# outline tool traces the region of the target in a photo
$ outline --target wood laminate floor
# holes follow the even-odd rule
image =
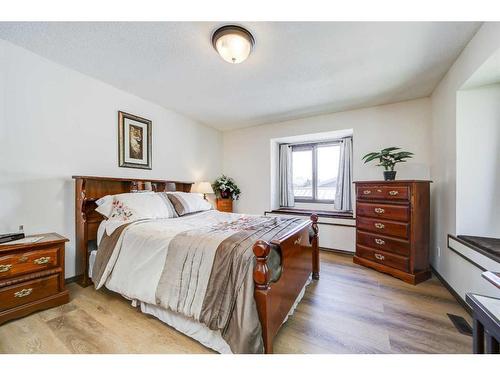
[[[470,322],[470,317],[435,277],[417,286],[411,286],[391,277],[352,263],[352,257],[333,253],[321,252],[321,279],[311,284],[293,316],[282,327],[276,339],[274,347],[276,353],[470,353],[472,338],[459,333],[445,314],[450,313],[462,316]],[[95,291],[92,287],[82,288],[73,283],[68,286],[72,300],[68,304],[0,325],[0,352],[5,353],[208,353],[213,352],[154,318],[139,312],[120,296],[107,291]]]

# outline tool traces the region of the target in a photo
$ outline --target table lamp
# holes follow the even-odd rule
[[[194,188],[194,192],[201,193],[203,194],[205,200],[207,199],[206,196],[206,194],[213,194],[214,192],[210,182],[205,182],[199,182]]]

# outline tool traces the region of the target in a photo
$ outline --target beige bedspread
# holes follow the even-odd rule
[[[272,217],[242,216],[235,220],[211,224],[179,233],[170,241],[162,272],[156,290],[156,304],[162,307],[187,316],[203,323],[212,330],[218,330],[229,345],[233,353],[263,353],[263,348],[260,323],[254,299],[253,268],[255,258],[253,254],[252,247],[256,240],[261,239],[268,241],[280,236],[301,223],[301,219]],[[110,269],[108,263],[114,250],[110,250],[120,239],[127,226],[122,226],[110,236],[105,235],[101,241],[93,271],[94,276],[106,275],[103,269]],[[104,280],[95,279],[94,284],[101,286]]]

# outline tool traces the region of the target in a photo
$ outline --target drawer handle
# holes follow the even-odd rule
[[[47,264],[50,261],[51,257],[41,257],[36,259],[32,262],[39,265]]]
[[[0,265],[0,272],[7,272],[12,268],[12,264],[2,264],[4,265]]]
[[[19,263],[23,263],[27,262],[28,258],[27,256],[24,256],[20,257],[18,261]]]
[[[302,237],[298,237],[294,242],[294,245],[300,245],[301,241],[302,241]]]
[[[28,296],[32,293],[33,289],[31,288],[27,288],[29,289],[23,289],[20,291],[14,293],[14,296],[17,298],[22,298]]]
[[[379,229],[382,229],[386,226],[382,223],[377,223],[379,222],[375,223],[374,222],[374,226]]]
[[[367,195],[371,194],[371,190],[365,190],[364,189],[363,194]]]
[[[380,260],[384,260],[385,258],[383,255],[376,253],[374,255],[376,259]]]
[[[374,209],[375,213],[376,213],[380,214],[385,212],[386,211],[382,208],[378,208],[378,207]]]
[[[381,239],[377,238],[376,237],[375,242],[379,245],[384,245],[385,243],[385,241]]]
[[[391,190],[393,191],[389,191],[389,195],[394,196],[398,195],[400,193],[396,190]]]

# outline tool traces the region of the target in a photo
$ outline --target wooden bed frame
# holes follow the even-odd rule
[[[305,222],[279,238],[268,242],[260,240],[254,244],[253,251],[256,257],[256,263],[253,273],[255,290],[254,294],[262,329],[265,353],[273,353],[273,340],[287,315],[310,276],[314,279],[319,279],[319,255],[317,215],[313,214],[310,222]],[[75,194],[76,254],[78,282],[81,286],[86,287],[92,283],[88,276],[89,264],[89,243],[97,240],[97,229],[104,217],[95,211],[97,199],[107,195],[126,193],[136,190],[144,190],[150,183],[154,191],[178,191],[189,192],[193,183],[180,181],[80,176],[72,176],[75,181]],[[275,247],[281,255],[282,274],[276,282],[270,282],[271,275],[267,264],[267,260],[271,247]]]

